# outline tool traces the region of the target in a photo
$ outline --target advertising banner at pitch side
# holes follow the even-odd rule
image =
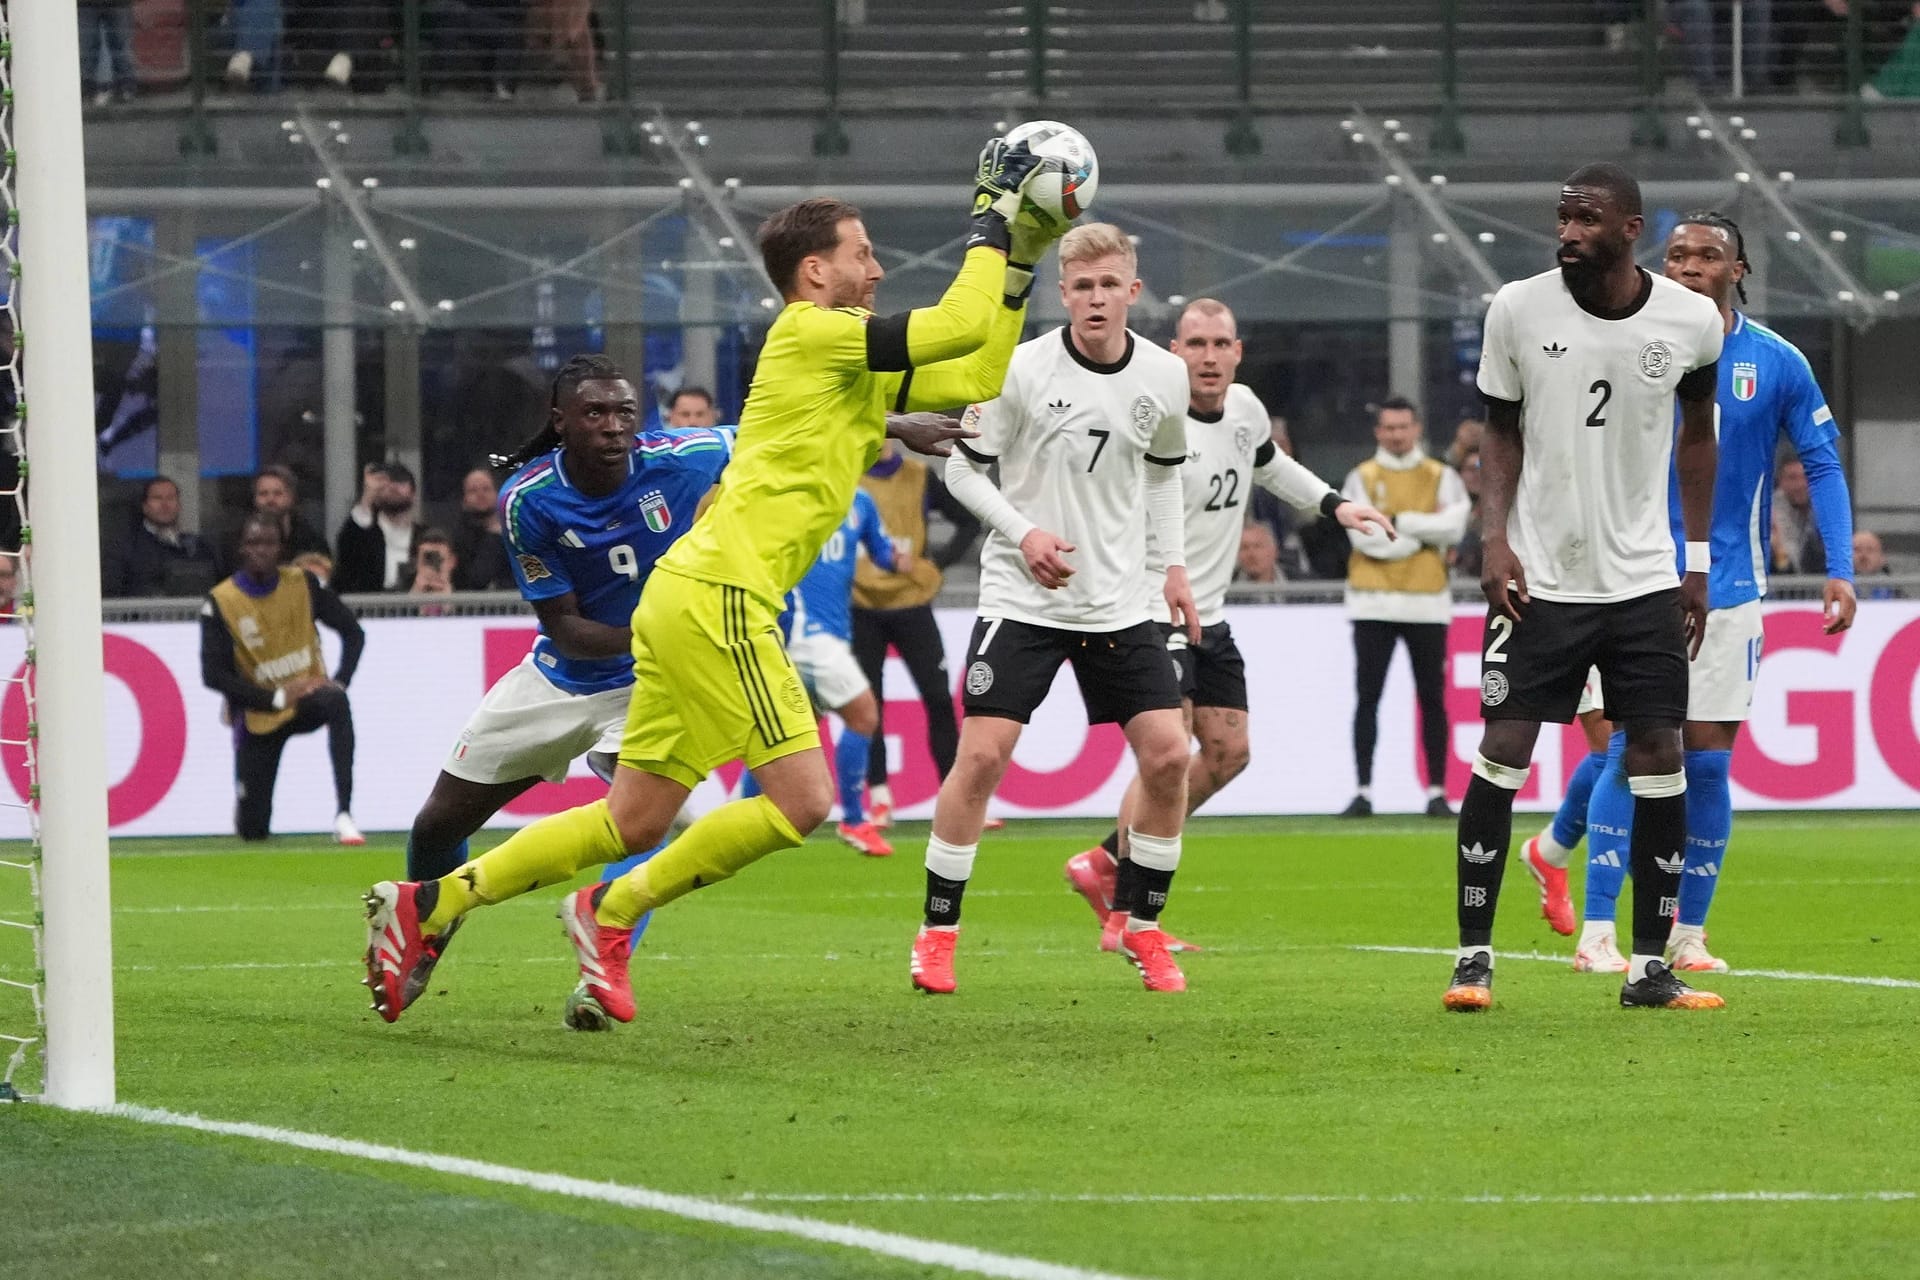
[[[1920,602],[1868,601],[1851,632],[1824,637],[1817,603],[1770,605],[1753,715],[1733,758],[1735,805],[1744,808],[1920,808]],[[199,684],[198,624],[114,624],[105,635],[109,816],[114,835],[218,835],[232,832],[233,753],[219,698]],[[358,740],[354,812],[363,829],[391,832],[408,828],[467,717],[491,681],[525,655],[533,630],[519,618],[369,620],[365,656],[350,691]],[[1349,736],[1354,699],[1349,623],[1338,606],[1267,605],[1228,610],[1249,671],[1252,765],[1205,810],[1217,814],[1330,814],[1344,806],[1355,788]],[[1003,817],[1086,817],[1091,835],[1109,824],[1131,772],[1123,738],[1114,726],[1087,727],[1070,674],[1065,669],[1023,736],[992,811]],[[1381,705],[1373,794],[1377,813],[1417,813],[1423,805],[1415,699],[1404,660],[1396,659]],[[924,713],[903,666],[894,658],[887,672],[886,731],[897,809],[904,818],[928,817],[938,781],[924,745]],[[323,733],[294,739],[284,755],[273,815],[275,833],[330,831],[334,808]],[[1462,609],[1452,626],[1448,674],[1453,753],[1446,787],[1457,803],[1478,736],[1479,638],[1483,611]],[[1551,809],[1585,749],[1579,730],[1546,728],[1520,808]],[[579,767],[573,779],[529,791],[495,822],[511,826],[603,794],[603,786]],[[948,610],[939,616],[957,689],[972,614]],[[0,747],[0,800],[19,801],[28,785],[24,751]],[[0,739],[24,740],[28,717],[22,687],[10,683],[0,707]],[[0,665],[17,673],[25,644],[18,627],[0,628]],[[24,811],[0,809],[0,838],[25,835]]]

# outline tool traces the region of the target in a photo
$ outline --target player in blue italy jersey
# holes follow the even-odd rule
[[[842,814],[836,830],[841,841],[869,856],[889,856],[894,850],[864,811],[863,795],[872,741],[880,726],[878,701],[852,650],[851,596],[856,565],[861,548],[875,565],[889,571],[903,571],[872,496],[858,488],[846,519],[827,540],[815,562],[791,593],[791,618],[782,622],[788,634],[788,651],[817,709],[837,713],[844,725],[834,750],[834,768]],[[742,795],[756,794],[750,776],[743,784]]]
[[[554,379],[548,427],[507,463],[520,464],[499,492],[502,531],[518,587],[539,618],[539,634],[527,657],[493,684],[457,740],[411,830],[407,849],[410,880],[446,875],[467,861],[467,839],[502,807],[543,779],[559,782],[583,754],[604,779],[617,752],[632,685],[630,617],[654,563],[688,528],[731,454],[732,432],[722,427],[637,431],[639,404],[634,386],[609,358],[574,356]],[[411,974],[382,963],[377,942],[370,943],[368,963],[376,1010],[391,1022],[423,989],[450,933]]]
[[[1849,628],[1855,616],[1850,495],[1836,446],[1838,429],[1806,359],[1789,341],[1732,307],[1749,267],[1738,225],[1716,212],[1683,216],[1667,242],[1664,270],[1669,278],[1717,303],[1726,325],[1717,391],[1718,465],[1710,530],[1709,619],[1703,644],[1690,670],[1688,717],[1684,727],[1687,827],[1685,862],[1669,949],[1674,970],[1725,972],[1728,966],[1706,948],[1704,925],[1727,851],[1733,812],[1728,778],[1732,748],[1750,707],[1762,645],[1761,599],[1766,595],[1775,468],[1783,435],[1806,468],[1816,521],[1826,549],[1825,629],[1830,635]],[[1575,968],[1613,973],[1626,967],[1613,940],[1615,903],[1625,871],[1625,852],[1632,821],[1631,802],[1620,764],[1621,740],[1616,733],[1590,802],[1585,920]],[[1676,546],[1683,544],[1675,485],[1672,516]]]

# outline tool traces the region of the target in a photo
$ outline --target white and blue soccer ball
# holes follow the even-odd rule
[[[1006,135],[1008,142],[1025,142],[1031,152],[1048,162],[1024,189],[1025,201],[1058,229],[1063,229],[1091,207],[1098,187],[1099,167],[1096,153],[1085,137],[1071,126],[1057,121],[1041,120],[1019,124]]]

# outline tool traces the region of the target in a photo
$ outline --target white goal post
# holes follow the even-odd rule
[[[5,0],[12,96],[14,171],[18,274],[6,286],[19,292],[17,347],[24,360],[26,519],[32,558],[23,582],[43,584],[33,608],[37,740],[28,744],[37,765],[46,1039],[44,1101],[68,1108],[105,1107],[115,1101],[103,656],[89,270],[76,7],[72,0]]]

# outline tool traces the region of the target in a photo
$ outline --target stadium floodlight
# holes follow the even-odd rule
[[[115,1101],[111,945],[107,837],[105,718],[88,261],[77,25],[70,0],[9,0],[0,7],[1,123],[9,127],[6,200],[18,223],[0,249],[8,269],[6,309],[14,329],[7,369],[16,398],[15,418],[3,430],[25,453],[13,495],[22,517],[24,612],[30,626],[24,684],[31,708],[24,749],[29,767],[30,865],[40,893],[38,946],[45,1027],[44,1099],[58,1106],[80,1108],[107,1107]],[[33,599],[33,580],[56,584],[42,599]]]

